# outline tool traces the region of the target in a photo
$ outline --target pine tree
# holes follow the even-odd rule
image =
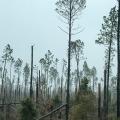
[[[67,104],[66,113],[66,120],[68,120],[69,108],[69,90],[70,74],[70,65],[71,51],[71,47],[72,31],[73,25],[75,21],[82,9],[86,8],[85,7],[86,0],[58,0],[56,3],[57,9],[56,7],[56,12],[66,20],[69,28],[68,33],[69,40],[68,43],[68,74],[67,78],[68,76],[67,83],[67,93],[66,100]]]
[[[31,99],[29,99],[27,98],[26,100],[22,101],[22,107],[20,111],[21,119],[22,120],[35,120],[37,114],[36,113],[36,109],[35,109]]]
[[[83,59],[83,52],[84,44],[81,40],[77,40],[75,41],[71,41],[71,55],[72,53],[75,57],[75,58],[77,65],[77,80],[79,83],[79,91],[80,89],[80,78],[79,73],[80,75],[79,68],[80,60]]]
[[[100,30],[100,34],[98,34],[98,40],[96,40],[97,45],[98,44],[101,44],[105,46],[107,46],[105,53],[106,62],[107,68],[107,87],[106,85],[107,89],[106,87],[107,91],[107,115],[108,113],[108,105],[109,99],[108,101],[109,91],[109,83],[110,75],[111,65],[111,61],[113,60],[115,48],[114,47],[115,42],[116,38],[117,30],[117,12],[116,7],[113,7],[110,11],[110,12],[108,17],[104,16],[103,19],[104,23],[102,25],[102,29]]]

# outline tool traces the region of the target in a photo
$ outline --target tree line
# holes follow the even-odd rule
[[[69,39],[68,42],[67,56],[67,60],[63,59],[61,64],[59,58],[55,57],[53,53],[49,49],[46,54],[38,60],[38,64],[34,65],[34,46],[31,47],[31,63],[25,61],[20,58],[15,60],[13,54],[14,50],[12,49],[10,44],[7,44],[3,50],[0,63],[0,82],[1,80],[0,89],[0,119],[5,120],[9,119],[14,120],[14,119],[23,120],[33,120],[38,117],[44,115],[53,110],[62,104],[66,103],[65,113],[60,112],[53,116],[49,116],[50,120],[52,119],[56,119],[55,116],[57,116],[57,119],[76,120],[94,120],[98,119],[103,120],[112,120],[119,119],[119,104],[120,99],[119,86],[119,64],[118,67],[118,74],[114,73],[112,67],[113,69],[115,54],[117,53],[119,59],[119,44],[119,11],[116,6],[112,8],[107,16],[103,16],[103,22],[98,36],[95,41],[96,45],[103,45],[105,48],[105,52],[104,56],[105,60],[103,65],[104,69],[103,70],[104,76],[101,76],[101,79],[98,79],[97,74],[97,70],[95,66],[89,67],[88,63],[84,56],[84,48],[85,44],[80,38],[73,40],[74,36],[82,31],[74,28],[77,23],[79,19],[80,13],[85,9],[86,5],[86,0],[59,0],[55,3],[56,7],[55,11],[61,16],[64,22],[62,23],[67,23],[67,31],[60,27],[59,28],[67,34]],[[82,66],[81,61],[85,61]],[[61,70],[59,67],[61,65]],[[117,44],[118,48],[116,49]]]

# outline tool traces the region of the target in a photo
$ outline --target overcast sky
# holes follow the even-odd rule
[[[55,2],[58,0],[0,0],[0,52],[1,50],[0,55],[1,55],[3,49],[6,44],[9,43],[14,50],[14,54],[15,58],[21,57],[26,63],[26,61],[30,62],[30,46],[35,43],[34,52],[34,58],[36,64],[38,61],[47,51],[49,49],[54,53],[56,57],[60,58],[60,60],[65,57],[66,57],[66,53],[68,36],[57,27],[60,26],[64,26],[64,24],[59,20],[59,16],[58,15],[55,11]],[[98,75],[100,76],[103,70],[104,62],[104,48],[100,47],[94,43],[95,39],[97,39],[97,35],[101,26],[103,19],[102,19],[104,15],[108,15],[109,12],[112,7],[117,4],[116,0],[87,0],[87,2],[86,9],[82,11],[82,13],[77,22],[81,28],[82,29],[84,29],[80,34],[75,37],[80,39],[85,42],[85,48],[84,52],[86,57],[87,57],[87,61],[90,66],[96,66],[98,70]]]

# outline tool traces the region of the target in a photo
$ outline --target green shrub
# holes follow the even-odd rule
[[[35,120],[36,114],[36,109],[35,109],[33,104],[31,100],[27,98],[26,100],[22,101],[22,107],[20,111],[20,114],[21,120]]]

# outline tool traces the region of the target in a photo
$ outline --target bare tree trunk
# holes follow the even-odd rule
[[[98,87],[98,119],[101,120],[101,84],[99,82]]]
[[[39,91],[41,88],[41,81],[40,70],[39,71]]]
[[[21,98],[21,88],[19,84],[19,89],[18,93],[19,93],[18,99],[20,102]]]
[[[30,85],[30,96],[31,100],[33,96],[33,89],[32,85],[33,77],[33,46],[31,46],[31,72]]]
[[[25,99],[26,97],[26,86],[27,86],[25,82],[24,94]]]
[[[107,95],[106,94],[107,90],[106,92],[106,68],[104,71],[104,102],[103,100],[104,104],[103,102],[104,108],[104,117],[103,115],[104,119],[105,120],[107,119],[107,115],[106,117],[107,114],[106,111],[107,113],[106,109],[107,105],[106,107],[106,101],[107,103],[106,99]]]
[[[15,87],[15,103],[17,100],[17,91]]]
[[[79,60],[77,60],[77,78],[79,85],[79,92],[80,90],[80,82],[79,69]]]
[[[5,59],[4,67],[3,71],[2,80],[1,92],[2,104],[4,103],[4,81],[5,73],[6,65],[6,61]]]
[[[95,76],[93,74],[93,91],[94,93],[95,81]]]
[[[20,101],[20,77],[19,72],[18,70],[18,75],[17,88],[17,100]]]
[[[77,90],[78,92],[77,87],[77,83],[76,81],[75,90],[75,95],[77,95]]]
[[[39,86],[38,81],[38,77],[37,75],[37,79],[36,88],[36,106],[38,103],[38,95],[39,97],[38,90]]]
[[[62,74],[61,81],[61,101],[62,103],[62,99],[63,91],[63,76]]]
[[[12,83],[11,76],[11,72],[12,64],[10,64],[10,93],[9,91],[10,96],[10,100],[11,102],[12,90]]]

